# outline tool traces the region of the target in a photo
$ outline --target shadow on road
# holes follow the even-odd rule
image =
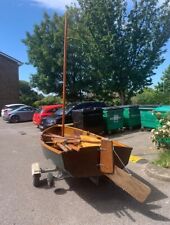
[[[137,222],[130,213],[129,209],[134,212],[138,212],[156,221],[170,221],[170,219],[154,211],[161,208],[156,201],[162,200],[167,198],[167,196],[152,185],[145,181],[140,177],[140,178],[135,174],[136,178],[137,177],[146,184],[152,189],[152,191],[147,201],[143,204],[139,203],[121,189],[104,177],[101,177],[99,186],[94,185],[89,179],[85,178],[79,178],[81,179],[73,178],[65,179],[70,188],[66,189],[59,188],[54,190],[55,195],[61,195],[66,193],[69,191],[74,191],[84,200],[102,214],[113,213],[119,218],[126,216],[132,221]],[[156,202],[156,204],[153,203]]]

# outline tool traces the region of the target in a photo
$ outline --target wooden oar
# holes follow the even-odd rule
[[[72,149],[74,148],[71,148],[68,144],[64,144],[65,147],[70,151],[74,150]]]
[[[52,133],[47,133],[46,135],[46,133],[41,136],[43,137],[51,137],[65,139],[76,139],[80,137],[81,136],[76,136],[78,135],[74,136],[76,135],[72,136],[69,135],[69,136],[66,135],[63,137],[59,135]]]
[[[65,139],[52,138],[52,141],[56,143],[62,143],[66,144],[71,143],[76,145],[80,144],[80,139],[67,139],[63,140]]]
[[[142,203],[146,200],[151,191],[150,187],[149,187],[140,181],[136,178],[129,174],[123,170],[116,166],[115,166],[113,174],[105,174],[105,176],[106,176],[111,180],[118,186],[120,187],[138,201]]]
[[[80,138],[76,137],[63,137],[56,135],[51,134],[51,136],[49,133],[48,135],[44,135],[44,137],[48,137],[53,141],[56,143],[68,143],[79,144],[80,142],[84,142],[96,144],[100,144],[101,142],[102,141],[96,138],[92,137],[90,137],[85,135],[81,135]],[[48,140],[46,143],[49,142]]]
[[[74,137],[70,136],[65,137],[67,136],[63,137],[62,136],[51,133],[47,133],[49,134],[43,134],[42,137],[56,138],[63,140],[69,140],[67,139],[71,140],[74,139],[72,140],[79,138],[76,136],[77,137],[72,136]]]
[[[59,148],[65,152],[68,152],[69,149],[65,148],[67,147],[62,144],[58,143],[57,144],[57,145]]]
[[[67,146],[73,150],[75,151],[79,151],[80,149],[81,148],[73,144],[68,144]]]

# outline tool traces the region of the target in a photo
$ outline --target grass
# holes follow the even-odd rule
[[[155,164],[164,168],[170,168],[170,149],[169,151],[165,151],[160,153],[159,156],[159,158],[153,162]]]

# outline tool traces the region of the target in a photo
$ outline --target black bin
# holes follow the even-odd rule
[[[100,134],[104,133],[105,125],[104,127],[103,113],[102,108],[85,108],[87,109],[75,110],[72,113],[72,115],[74,127],[85,130],[89,131],[96,134]]]

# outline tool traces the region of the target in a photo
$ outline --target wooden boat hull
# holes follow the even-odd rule
[[[61,154],[57,154],[51,151],[50,151],[43,146],[43,152],[46,158],[51,160],[57,168],[64,171],[68,173],[72,176],[77,177],[82,177],[97,176],[102,175],[102,174],[99,169],[99,153],[95,147],[91,148],[88,148],[80,150],[80,152],[70,151],[72,152],[65,152]]]
[[[85,147],[81,147],[79,151],[71,151],[63,152],[65,151],[60,151],[52,146],[51,146],[45,142],[44,136],[48,134],[53,134],[60,135],[61,129],[61,125],[56,125],[47,129],[43,132],[41,141],[42,147],[43,152],[46,158],[52,160],[53,163],[60,169],[67,172],[75,177],[82,177],[99,176],[103,174],[100,168],[100,145],[98,144],[88,143]],[[128,163],[132,148],[131,148],[113,140],[113,147],[114,149],[113,154],[114,164],[121,168],[127,165]],[[86,135],[97,138],[98,140],[102,140],[103,137],[78,129],[73,127],[65,126],[65,136],[69,135],[75,136]]]

